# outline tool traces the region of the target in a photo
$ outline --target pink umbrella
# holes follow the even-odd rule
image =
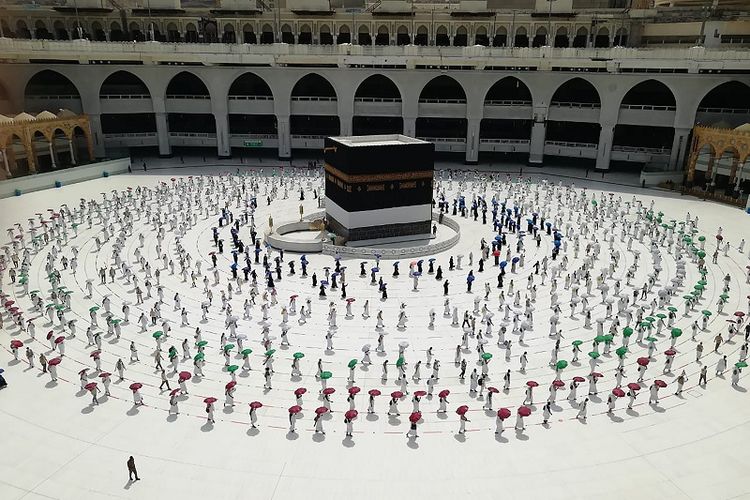
[[[574,378],[573,376],[573,381],[579,383],[585,382],[585,378],[580,376],[575,376]]]
[[[354,395],[358,394],[361,390],[360,388],[356,386],[353,386],[348,389],[348,393],[352,395]]]
[[[357,418],[358,414],[357,410],[347,410],[344,415],[346,419],[351,420]]]
[[[736,311],[734,314],[734,316],[741,318],[745,316],[745,313],[741,311]]]
[[[295,388],[294,394],[295,396],[299,396],[304,395],[307,391],[307,389],[303,387],[301,387],[296,389]]]
[[[97,387],[97,383],[95,382],[89,382],[83,387],[87,390],[91,391]]]
[[[368,394],[372,396],[379,396],[382,394],[380,390],[378,389],[372,389],[368,391]]]
[[[263,406],[261,402],[257,401],[254,401],[249,404],[249,406],[253,409],[257,409],[262,407]]]
[[[427,392],[423,390],[418,390],[414,392],[414,396],[419,397],[423,397],[427,395]]]
[[[451,392],[447,389],[440,391],[438,395],[441,398],[446,398],[450,393]]]
[[[623,397],[625,396],[625,392],[620,388],[616,388],[612,390],[612,394],[616,396],[617,397]]]
[[[391,393],[391,397],[395,399],[399,399],[403,397],[404,396],[403,392],[399,391],[395,391]]]
[[[297,405],[293,405],[295,406],[292,406],[288,409],[289,413],[294,414],[300,413],[302,410],[301,406]]]
[[[57,357],[50,360],[49,359],[48,365],[53,366],[59,365],[61,363],[62,359],[61,357]]]
[[[486,389],[488,389],[488,392],[492,393],[496,393],[495,394],[500,392],[498,388],[491,386],[490,386]]]
[[[527,417],[532,413],[531,409],[527,406],[520,406],[517,411],[519,415],[523,417]]]
[[[461,405],[463,406],[459,406],[456,410],[456,413],[459,415],[463,415],[467,412],[469,411],[469,407],[465,405]]]
[[[18,349],[22,347],[24,345],[22,341],[18,340],[11,340],[10,345],[12,349]]]
[[[129,386],[130,390],[135,391],[139,390],[143,385],[140,383],[133,383]]]
[[[329,387],[325,389],[321,392],[325,395],[330,395],[334,393],[335,393],[335,389],[331,387]]]
[[[174,389],[170,392],[170,396],[175,396],[179,394],[181,390],[178,388],[179,389]]]
[[[538,386],[539,385],[536,381],[530,380],[526,383],[527,386],[533,388]]]
[[[415,423],[417,423],[422,417],[421,412],[414,412],[410,414],[409,418],[410,422]]]
[[[667,356],[675,356],[677,352],[676,351],[676,350],[670,348],[663,353]]]
[[[89,368],[85,368],[81,370],[78,373],[79,376],[82,376],[87,373],[88,369]]]
[[[65,337],[63,336],[57,336],[59,337],[55,338],[54,343],[58,345],[64,342],[65,341]]]
[[[603,376],[604,375],[598,372],[591,372],[591,376],[593,376],[595,378],[602,378]]]
[[[230,381],[225,385],[225,389],[228,390],[234,388],[237,384],[237,382],[235,381]]]
[[[217,398],[213,397],[208,397],[204,399],[204,403],[207,404],[212,404],[216,402],[217,400]]]
[[[497,412],[497,416],[502,420],[506,419],[511,416],[511,411],[507,408],[499,408]]]
[[[552,382],[552,385],[557,388],[561,388],[565,386],[565,383],[561,380],[557,379]]]
[[[639,364],[641,366],[646,366],[650,363],[650,359],[646,357],[641,357],[637,359],[637,364]]]
[[[96,358],[100,356],[101,355],[101,351],[99,350],[95,350],[90,353],[90,357],[92,358]]]
[[[99,375],[100,378],[107,378],[111,376],[111,373],[107,372],[101,372]]]
[[[667,387],[667,383],[665,381],[658,379],[654,381],[654,384],[658,387],[663,388]]]
[[[637,391],[641,389],[641,388],[640,384],[636,383],[629,383],[627,386],[630,390],[635,391]]]
[[[181,371],[183,372],[180,372],[178,377],[180,381],[186,381],[191,379],[192,375],[191,373],[186,371]]]
[[[315,412],[317,415],[321,415],[328,412],[329,411],[328,408],[324,407],[321,406],[321,407],[316,408]]]

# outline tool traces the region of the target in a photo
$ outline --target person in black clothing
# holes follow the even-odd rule
[[[127,462],[127,466],[129,474],[129,480],[133,482],[133,476],[135,476],[135,481],[139,481],[140,479],[137,472],[135,464],[134,457],[130,456]]]

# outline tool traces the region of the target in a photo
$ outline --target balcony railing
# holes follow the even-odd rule
[[[170,132],[169,135],[170,137],[181,138],[216,138],[216,133],[188,132]]]
[[[663,148],[633,147],[635,146],[624,146],[612,145],[612,151],[624,152],[631,153],[642,153],[656,155],[667,155],[671,153],[671,149]]]
[[[660,105],[638,104],[624,104],[619,108],[624,109],[637,110],[660,111],[677,111],[675,106]]]
[[[526,145],[530,143],[530,140],[524,139],[518,139],[496,138],[481,138],[479,143],[488,144],[497,144],[520,145]]]
[[[750,114],[750,109],[740,108],[734,108],[712,107],[699,107],[697,112],[709,113],[732,114]]]
[[[402,102],[401,98],[377,97],[355,97],[353,102],[361,102],[384,103],[400,103]]]
[[[105,133],[103,138],[107,139],[134,138],[142,138],[153,137],[157,136],[157,132],[132,132],[130,133]]]
[[[133,99],[149,99],[152,97],[148,94],[101,94],[99,99],[122,99],[126,100]]]
[[[600,103],[575,102],[563,102],[553,101],[551,103],[551,107],[577,108],[580,109],[597,109],[601,107]]]
[[[439,99],[419,99],[418,102],[420,104],[466,104],[466,99]]]
[[[594,149],[598,149],[598,144],[594,143],[573,142],[567,141],[545,141],[545,145],[552,146],[566,147],[571,148]]]
[[[291,99],[293,101],[319,102],[337,102],[337,97],[321,96],[292,96]]]
[[[485,100],[484,103],[485,106],[532,106],[532,102],[523,100]]]
[[[272,101],[274,100],[273,96],[259,95],[229,95],[228,98],[230,100],[249,100],[268,101]]]
[[[65,100],[80,99],[80,96],[76,94],[39,94],[35,95],[27,95],[25,99],[42,100]]]
[[[210,95],[201,94],[195,95],[197,94],[167,94],[167,99],[172,99],[195,100],[210,100]]]
[[[429,142],[444,143],[465,143],[467,138],[463,137],[455,138],[443,137],[418,137],[418,139]]]

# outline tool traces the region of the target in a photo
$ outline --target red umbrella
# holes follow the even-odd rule
[[[59,365],[61,363],[62,359],[61,357],[57,357],[50,360],[49,359],[48,365],[53,366]]]
[[[360,388],[356,386],[353,386],[348,389],[349,394],[354,395],[358,394],[361,390]]]
[[[641,388],[640,384],[636,383],[629,383],[627,386],[630,390],[637,391],[641,389]]]
[[[346,301],[348,303],[350,303],[355,302],[355,298],[347,298]]]
[[[324,407],[321,406],[321,407],[316,408],[315,412],[317,415],[321,415],[328,412],[329,411],[328,408]]]
[[[65,338],[64,336],[57,336],[59,337],[55,338],[54,343],[59,345],[60,344],[64,342]]]
[[[552,385],[557,388],[561,388],[565,386],[565,383],[561,380],[557,379],[552,382]]]
[[[302,410],[301,406],[297,405],[293,405],[295,406],[292,406],[288,409],[289,413],[294,414],[296,414],[302,411]]]
[[[486,389],[488,389],[488,392],[493,393],[498,393],[500,392],[498,388],[491,386],[490,386]]]
[[[22,347],[24,345],[22,341],[18,340],[11,340],[10,345],[12,349],[18,349]]]
[[[179,389],[174,389],[170,392],[170,396],[175,396],[179,394],[181,390],[178,388]]]
[[[254,401],[249,404],[249,406],[253,409],[257,409],[262,407],[263,406],[261,402],[257,401]]]
[[[96,350],[92,352],[91,351],[90,356],[91,358],[95,358],[100,356],[101,355],[101,351],[100,350]]]
[[[649,358],[645,357],[641,357],[637,359],[637,364],[639,364],[641,366],[646,366],[649,364],[650,360]]]
[[[380,390],[378,389],[372,389],[368,391],[368,394],[372,396],[378,396],[382,394]]]
[[[83,368],[85,369],[80,370],[78,373],[79,376],[85,375],[88,370],[88,368]]]
[[[213,397],[208,397],[204,399],[204,403],[208,404],[212,404],[216,402],[217,400],[217,398]]]
[[[49,331],[46,335],[46,339],[49,340],[53,337],[53,331]]]
[[[299,396],[304,395],[307,391],[307,389],[303,387],[301,387],[296,389],[295,388],[294,394],[295,396]]]
[[[237,382],[235,381],[230,381],[225,385],[225,389],[229,390],[230,389],[234,388],[237,384]]]
[[[654,381],[654,384],[658,386],[657,387],[663,388],[667,387],[667,383],[665,381],[658,379]]]
[[[346,419],[351,420],[357,418],[358,414],[357,410],[347,410],[344,415]]]
[[[419,397],[423,397],[427,395],[427,392],[423,390],[418,390],[414,392],[414,396]]]
[[[585,381],[585,378],[580,376],[575,376],[574,378],[573,376],[573,381],[579,383],[581,383]]]
[[[9,300],[4,303],[4,305],[7,309],[8,308],[16,303],[12,300]]]
[[[616,396],[617,397],[623,397],[625,396],[625,392],[620,388],[616,388],[612,390],[612,394]]]
[[[95,382],[88,382],[84,387],[85,389],[90,391],[96,388],[97,387],[97,383]]]
[[[321,392],[325,395],[330,395],[334,393],[335,393],[335,389],[331,387],[327,387],[329,388],[326,388]]]
[[[133,383],[129,386],[130,390],[135,391],[140,389],[141,387],[142,389],[142,384],[140,383]]]
[[[527,406],[520,406],[517,411],[519,415],[523,417],[527,417],[532,413],[531,409]]]
[[[445,390],[440,391],[438,395],[441,398],[446,398],[450,393],[451,392],[447,389],[443,389]]]
[[[591,376],[593,376],[595,378],[602,378],[603,376],[604,375],[598,372],[591,372]]]
[[[391,397],[395,399],[399,399],[403,397],[405,395],[400,391],[395,391],[391,393]]]
[[[511,411],[507,408],[499,408],[497,412],[497,416],[503,420],[506,419],[511,416]]]
[[[410,422],[415,423],[417,423],[422,417],[421,412],[413,412],[409,417]]]
[[[111,376],[111,373],[107,372],[101,372],[99,375],[100,378],[107,378]]]
[[[736,311],[734,314],[734,316],[739,317],[741,317],[740,318],[745,316],[745,313],[741,311]]]
[[[191,379],[192,375],[191,373],[186,371],[183,371],[179,373],[179,377],[178,377],[180,381],[186,381]]]
[[[722,241],[723,240],[723,236],[719,234],[718,235],[717,233],[716,238],[718,241]]]
[[[527,386],[533,388],[538,386],[539,385],[536,381],[530,380],[526,383]]]
[[[465,405],[461,405],[463,406],[459,406],[456,410],[456,413],[460,415],[464,415],[465,413],[469,411],[469,407]]]
[[[676,350],[670,348],[664,352],[665,355],[670,356],[674,356],[677,354]]]
[[[290,299],[295,299],[299,297],[299,295],[298,294],[294,294],[290,296]]]

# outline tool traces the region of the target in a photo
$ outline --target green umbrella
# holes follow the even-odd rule
[[[705,316],[707,316],[707,317],[712,315],[711,311],[707,310],[704,310],[700,312]]]
[[[228,351],[234,348],[235,346],[235,345],[231,343],[228,343],[224,345],[223,349],[224,351]]]
[[[348,363],[348,368],[353,369],[357,364],[357,359],[351,359]]]
[[[572,343],[573,346],[579,346],[583,344],[583,341],[581,340],[574,340]]]
[[[98,306],[94,306],[89,309],[90,312],[95,312],[99,310],[100,308]]]
[[[745,368],[749,365],[746,362],[742,361],[735,363],[735,367],[740,368]]]
[[[332,373],[329,371],[324,371],[320,373],[320,378],[324,380],[330,379],[332,377]]]
[[[729,298],[729,294],[725,293],[722,293],[720,296],[720,298],[725,300]]]
[[[194,361],[199,361],[204,360],[205,357],[204,353],[199,353],[194,357]]]
[[[683,299],[689,300],[693,300],[694,298],[694,296],[692,295],[685,295],[684,294]]]
[[[29,292],[31,296],[32,295],[39,294],[41,292],[38,290],[32,290],[33,291]]]
[[[696,284],[694,287],[695,290],[701,291],[705,289],[705,286],[700,284]]]
[[[568,365],[568,362],[565,360],[558,360],[556,364],[556,370],[561,370],[565,369]]]
[[[596,358],[600,357],[600,354],[597,352],[592,351],[587,354],[593,359],[598,359]]]
[[[706,237],[704,236],[700,236],[699,235],[698,240],[702,242],[706,240]]]
[[[163,336],[163,332],[159,331],[155,332],[152,335],[153,338],[158,339],[162,337]]]
[[[304,353],[300,352],[296,352],[293,354],[293,358],[296,359],[300,359],[305,357]]]
[[[644,321],[646,321],[650,323],[653,323],[655,320],[655,318],[650,316],[648,316],[644,318]]]
[[[266,357],[271,357],[276,351],[276,349],[269,349],[265,354]]]
[[[29,278],[28,278],[25,276],[21,276],[21,279],[17,281],[21,284],[24,285],[29,282]]]
[[[247,348],[243,350],[242,349],[241,353],[243,356],[247,356],[251,354],[253,349]]]
[[[206,347],[208,344],[208,340],[202,340],[196,344],[194,344],[198,346],[199,347]]]
[[[239,366],[237,365],[231,365],[227,367],[227,371],[231,373],[232,373],[239,369]]]
[[[615,350],[616,355],[621,358],[624,357],[627,352],[628,352],[628,348],[623,346]]]
[[[629,327],[625,327],[623,330],[623,336],[626,337],[630,337],[634,332],[633,328]]]
[[[647,336],[645,340],[649,342],[656,342],[658,339],[654,337],[650,336],[648,338]]]
[[[656,313],[656,317],[660,319],[664,319],[667,318],[667,315],[662,313],[658,313],[657,315]]]
[[[702,292],[699,290],[695,290],[690,294],[695,298],[696,298],[700,296]]]
[[[603,335],[599,335],[594,338],[594,342],[599,343],[600,343],[605,341],[605,337]]]
[[[671,335],[673,338],[677,338],[681,336],[682,334],[682,330],[679,328],[672,328],[671,333]]]
[[[113,319],[112,322],[115,326],[116,325],[122,322],[122,320],[120,319]]]
[[[614,336],[611,334],[606,334],[608,335],[604,335],[604,342],[606,343],[610,343],[614,340]]]
[[[405,360],[403,357],[399,357],[396,362],[396,366],[399,367],[400,367],[404,364]]]
[[[55,309],[59,311],[61,310],[64,310],[65,308],[65,306],[63,305],[57,305],[56,304]]]
[[[592,200],[591,203],[593,206],[597,206],[597,204],[598,204],[596,200]]]
[[[481,358],[486,361],[489,361],[491,358],[492,360],[493,355],[490,353],[484,352],[486,353],[482,353]]]
[[[650,329],[652,326],[652,324],[648,321],[643,320],[640,324],[641,327],[648,328]]]
[[[677,312],[678,309],[677,308],[673,306],[669,306],[668,308],[667,306],[667,310],[671,312]]]

